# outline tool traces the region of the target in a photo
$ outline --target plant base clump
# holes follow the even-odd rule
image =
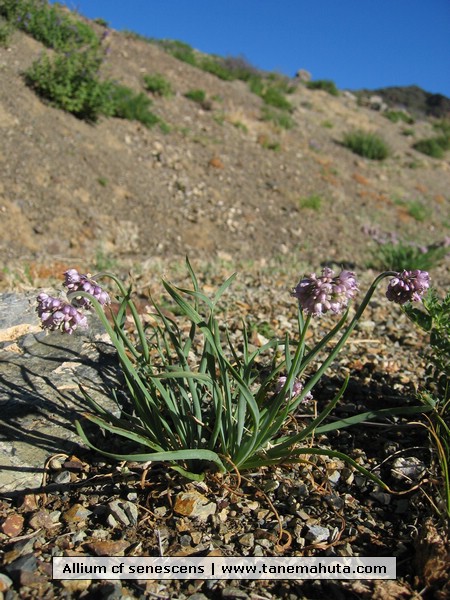
[[[256,349],[250,344],[246,325],[242,324],[242,338],[238,344],[232,342],[226,326],[218,317],[220,301],[234,280],[235,274],[228,278],[211,298],[203,293],[191,265],[186,261],[192,287],[184,289],[163,281],[164,287],[174,305],[174,310],[169,314],[154,303],[151,323],[143,324],[130,293],[114,274],[82,275],[73,269],[66,272],[67,300],[56,299],[40,294],[38,310],[44,327],[68,333],[85,324],[80,312],[92,308],[99,316],[116,349],[125,380],[129,409],[120,404],[116,391],[112,392],[121,410],[119,417],[103,409],[82,389],[90,411],[83,414],[86,419],[131,446],[132,452],[118,454],[106,448],[99,448],[89,440],[80,421],[76,423],[78,433],[88,446],[115,460],[166,462],[174,469],[193,479],[201,479],[209,469],[221,471],[244,470],[301,459],[306,453],[339,457],[379,484],[385,486],[380,479],[340,452],[310,446],[314,435],[360,423],[387,413],[408,414],[425,410],[423,406],[365,412],[347,419],[324,423],[344,393],[347,381],[317,416],[312,413],[307,425],[293,427],[297,408],[311,402],[313,389],[336,357],[357,324],[381,280],[390,276],[387,298],[402,305],[412,301],[418,302],[429,287],[429,274],[421,271],[384,272],[375,279],[352,319],[348,321],[348,305],[359,290],[354,272],[343,271],[337,275],[329,268],[324,269],[321,276],[314,274],[302,278],[291,294],[298,304],[298,335],[294,338],[272,339]],[[339,316],[337,324],[315,345],[307,344],[311,320],[329,311]],[[119,309],[107,317],[105,312],[111,299],[98,283],[99,278],[112,280],[117,285]],[[129,321],[131,317],[136,332],[130,334]]]

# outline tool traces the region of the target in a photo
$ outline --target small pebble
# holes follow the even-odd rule
[[[1,525],[1,531],[9,537],[15,537],[19,535],[22,531],[24,523],[24,519],[22,515],[18,514],[10,514]]]
[[[312,543],[316,543],[328,540],[329,534],[330,536],[330,531],[326,528],[318,525],[314,525],[309,527],[306,535],[306,539]]]
[[[62,484],[70,483],[71,479],[71,475],[69,471],[65,470],[61,471],[54,476],[53,479],[55,483]]]

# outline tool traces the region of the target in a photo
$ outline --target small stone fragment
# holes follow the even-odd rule
[[[53,479],[55,483],[62,484],[66,484],[70,482],[71,480],[71,475],[69,471],[63,470],[65,471],[61,471],[54,476]]]
[[[117,522],[123,525],[128,526],[130,525],[130,521],[123,507],[124,503],[118,500],[115,500],[108,503],[108,508],[111,514]]]
[[[126,514],[128,518],[131,525],[136,525],[138,521],[139,515],[138,508],[133,502],[127,501],[122,504],[122,507]]]
[[[126,540],[119,540],[115,541],[111,540],[106,540],[102,541],[97,541],[88,543],[84,546],[96,556],[122,556],[125,550],[129,544]]]
[[[59,525],[57,521],[58,515],[53,515],[49,513],[45,510],[41,509],[32,516],[28,524],[35,530],[42,529],[50,530]]]
[[[4,593],[5,592],[12,586],[13,582],[6,574],[0,573],[0,593]]]
[[[81,579],[77,580],[73,579],[74,580],[61,580],[60,582],[66,591],[70,593],[80,593],[86,591],[92,583],[92,579]]]
[[[189,492],[182,492],[177,495],[174,507],[174,511],[178,514],[206,521],[209,516],[215,514],[217,508],[215,502],[210,502],[205,496],[194,490]]]
[[[64,513],[63,517],[65,521],[69,524],[76,524],[84,522],[92,512],[80,504],[76,503],[69,510]]]
[[[312,543],[317,543],[322,542],[327,540],[330,534],[329,530],[327,528],[317,525],[313,525],[308,528],[308,531],[305,538]]]
[[[23,516],[19,514],[10,514],[1,525],[1,531],[9,537],[14,537],[19,536],[23,529],[24,520]]]
[[[411,482],[418,482],[424,474],[426,469],[424,463],[416,457],[411,456],[409,457],[399,457],[393,460],[391,474],[396,479]]]
[[[254,546],[254,534],[252,533],[249,533],[245,534],[239,538],[239,543],[243,546],[250,547],[250,548]]]

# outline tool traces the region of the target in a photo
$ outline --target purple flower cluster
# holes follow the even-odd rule
[[[64,284],[70,292],[82,291],[88,293],[98,300],[101,305],[110,304],[110,297],[94,280],[89,278],[88,275],[80,275],[76,269],[70,269],[64,273],[65,277],[65,281]],[[77,306],[89,309],[91,307],[91,303],[87,297],[77,297],[74,302]]]
[[[307,313],[315,316],[324,314],[330,310],[336,314],[340,313],[347,305],[349,299],[353,298],[358,289],[358,285],[354,272],[343,270],[338,276],[334,276],[334,271],[326,266],[322,272],[322,276],[318,278],[315,272],[308,277],[303,278],[293,290],[292,295],[297,298],[302,309]]]
[[[37,298],[38,305],[36,310],[42,323],[42,327],[51,330],[59,330],[64,333],[72,334],[77,327],[86,328],[88,325],[86,316],[78,310],[80,308],[89,309],[93,306],[88,298],[80,296],[73,299],[71,303],[66,300],[50,296],[45,293],[40,293]],[[85,275],[80,275],[76,269],[70,269],[64,273],[65,277],[64,284],[70,292],[74,293],[82,291],[88,293],[94,298],[103,306],[110,303],[110,297],[94,280]]]
[[[294,398],[300,395],[302,391],[304,386],[297,378],[294,382],[292,390],[291,398]],[[278,380],[276,388],[276,392],[279,393],[282,389],[286,382],[287,378],[286,376],[280,376]],[[303,402],[306,403],[312,401],[313,399],[311,392],[308,392],[303,399]]]
[[[430,280],[428,272],[418,270],[408,271],[404,270],[390,280],[386,293],[388,300],[402,305],[411,301],[421,301],[421,297],[428,289],[430,285]]]
[[[50,330],[55,330],[59,329],[64,333],[72,334],[77,327],[83,328],[87,328],[87,320],[85,316],[76,309],[76,307],[64,300],[50,296],[45,293],[40,293],[37,298],[38,304],[37,311],[43,327]]]

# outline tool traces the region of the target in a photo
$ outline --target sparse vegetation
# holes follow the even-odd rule
[[[344,136],[343,145],[355,153],[366,158],[373,160],[383,160],[389,156],[389,148],[382,138],[375,134],[359,130],[355,130],[348,133]]]
[[[446,119],[442,119],[433,123],[433,127],[438,135],[417,141],[413,146],[414,149],[433,158],[443,158],[445,154],[450,148],[450,122]]]
[[[401,242],[396,243],[390,242],[383,244],[379,244],[373,252],[372,258],[368,263],[368,267],[383,270],[393,270],[397,271],[418,269],[427,271],[437,266],[445,257],[448,253],[448,249],[441,245],[435,245],[424,248],[411,243]]]
[[[173,95],[173,90],[171,84],[162,74],[156,73],[149,75],[144,75],[143,80],[145,89],[156,95],[163,97],[169,97]]]
[[[235,79],[234,74],[226,66],[224,62],[220,57],[210,56],[205,56],[199,62],[198,60],[197,66],[203,70],[212,74],[223,80],[228,81]]]
[[[313,194],[306,197],[301,198],[299,202],[300,208],[305,209],[310,209],[316,211],[320,210],[322,202],[322,198],[317,194]]]
[[[131,120],[135,120],[140,122],[149,128],[160,122],[160,119],[148,109],[152,104],[150,99],[143,93],[137,93],[125,86],[119,85],[115,85],[112,89],[113,112],[113,116],[120,118]]]
[[[285,111],[279,109],[273,108],[272,109],[267,106],[262,107],[261,119],[264,121],[268,121],[274,123],[277,127],[288,130],[293,128],[295,124],[293,119],[290,114]]]
[[[405,204],[408,211],[409,215],[419,222],[423,222],[430,216],[430,212],[428,208],[424,204],[419,201],[411,201]]]
[[[206,98],[206,93],[204,90],[200,89],[192,89],[185,93],[185,97],[190,100],[197,103],[201,104],[205,102]]]
[[[269,137],[265,135],[261,135],[258,139],[258,143],[265,149],[267,149],[275,151],[279,151],[281,148],[281,146],[279,142],[275,140],[270,139]]]
[[[197,61],[196,54],[193,48],[188,44],[180,41],[174,40],[161,40],[157,42],[163,49],[176,58],[181,61],[189,64],[193,66],[198,66]]]
[[[0,47],[4,47],[5,48],[8,46],[13,29],[9,22],[5,22],[7,21],[0,20]]]
[[[405,111],[397,110],[398,111],[392,110],[388,110],[383,113],[383,117],[384,116],[392,122],[396,123],[401,121],[407,124],[412,124],[416,121],[409,115]]]
[[[413,146],[414,149],[433,158],[440,159],[444,157],[446,151],[450,149],[450,138],[446,136],[442,135],[443,136],[438,136],[424,139],[417,141]]]
[[[306,83],[307,88],[313,90],[321,90],[325,91],[331,95],[338,96],[339,92],[334,82],[330,80],[318,80],[314,81],[310,81]]]
[[[60,51],[67,51],[86,46],[93,48],[99,48],[100,42],[93,29],[88,25],[62,11],[60,7],[36,0],[3,0],[0,4],[0,14],[12,25],[26,32],[48,47]]]

